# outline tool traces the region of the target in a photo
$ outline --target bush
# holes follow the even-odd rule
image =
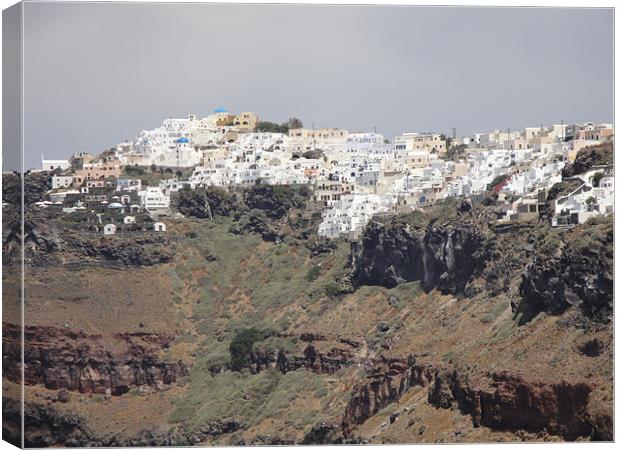
[[[231,355],[231,370],[239,371],[247,365],[254,344],[264,340],[272,334],[269,330],[259,330],[252,327],[238,332],[233,339],[229,347],[230,357]]]
[[[330,298],[333,298],[337,297],[340,292],[340,288],[336,282],[333,281],[328,283],[325,287],[325,291],[326,295]]]
[[[320,267],[318,266],[313,266],[307,273],[305,279],[310,282],[314,281],[319,277],[320,273]]]
[[[502,174],[497,176],[496,176],[487,187],[487,190],[490,191],[495,189],[502,184],[511,177],[510,176],[509,174]]]

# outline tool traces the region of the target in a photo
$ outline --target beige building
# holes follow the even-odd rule
[[[118,161],[110,161],[112,162],[93,163],[83,164],[83,168],[75,171],[73,181],[74,186],[82,186],[86,181],[103,179],[105,178],[114,177],[118,178],[122,174],[121,166]]]
[[[435,153],[442,155],[446,153],[446,141],[442,139],[441,135],[437,133],[404,133],[400,136],[395,137],[394,143],[396,149],[419,150],[425,150],[431,153]]]
[[[234,124],[238,131],[245,132],[249,132],[254,131],[258,123],[259,119],[255,113],[251,112],[243,112],[234,117]]]
[[[219,146],[217,147],[202,148],[200,149],[203,153],[203,167],[214,167],[216,162],[223,160],[228,158],[230,152],[228,147]]]
[[[314,130],[302,128],[289,130],[288,139],[286,144],[288,149],[292,151],[303,151],[315,149],[320,149],[324,150],[335,149],[343,147],[347,140],[349,135],[348,130],[335,128],[326,128]]]
[[[340,200],[342,195],[350,194],[353,190],[353,184],[346,182],[323,180],[324,181],[318,181],[315,186],[314,195],[314,200],[322,203],[325,207],[332,202]]]
[[[575,140],[581,140],[600,141],[608,139],[612,137],[614,133],[613,128],[597,128],[593,129],[578,130]]]
[[[408,151],[405,160],[405,164],[407,168],[411,169],[415,169],[428,167],[430,160],[430,154],[428,150],[416,150],[418,149]]]

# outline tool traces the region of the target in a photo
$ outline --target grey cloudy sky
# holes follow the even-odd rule
[[[263,119],[281,122],[296,115],[307,125],[343,127],[353,130],[371,130],[374,126],[390,138],[402,131],[436,130],[448,133],[455,126],[459,135],[479,131],[565,122],[611,121],[613,112],[613,13],[611,9],[503,8],[265,5],[28,3],[24,9],[25,61],[25,166],[38,166],[41,153],[48,157],[67,157],[74,151],[98,152],[136,136],[140,130],[156,127],[167,116],[205,115],[220,105],[232,111],[253,110]]]

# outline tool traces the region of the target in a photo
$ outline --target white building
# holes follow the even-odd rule
[[[592,217],[613,214],[614,210],[614,187],[613,176],[606,176],[601,179],[598,187],[593,187],[589,184],[585,183],[567,195],[556,199],[554,206],[555,215],[552,219],[552,226],[576,224],[582,224]]]
[[[153,231],[158,232],[166,232],[166,225],[162,222],[155,222],[153,225]]]
[[[169,208],[170,204],[170,196],[166,194],[158,187],[148,187],[144,190],[139,192],[138,194],[141,200],[141,206],[149,211],[161,210],[165,210]]]
[[[114,235],[116,232],[117,228],[115,224],[110,223],[105,225],[104,225],[103,229],[104,233],[104,235]]]
[[[69,169],[71,166],[69,160],[58,160],[44,159],[42,155],[41,160],[41,170],[46,171],[52,171],[57,169],[64,170]]]
[[[341,236],[355,237],[359,235],[370,219],[377,214],[389,212],[394,201],[394,197],[384,197],[373,194],[352,194],[343,196],[330,207],[324,210],[322,215],[323,219],[318,231],[319,236],[330,238],[335,238]]]
[[[52,178],[52,189],[58,189],[69,188],[72,184],[73,180],[73,176],[64,176],[54,175]]]

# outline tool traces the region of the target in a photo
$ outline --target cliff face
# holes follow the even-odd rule
[[[240,428],[241,423],[234,419],[230,418],[209,422],[195,428],[189,428],[182,425],[168,429],[154,429],[146,428],[135,430],[132,435],[122,436],[106,433],[101,433],[91,428],[82,417],[75,413],[59,411],[48,405],[27,403],[24,410],[25,446],[38,448],[59,446],[68,447],[135,447],[184,446],[195,445],[211,437],[234,432]],[[3,437],[19,447],[20,443],[19,428],[15,427],[21,416],[21,406],[18,401],[4,401],[3,406]]]
[[[270,369],[276,369],[284,374],[288,372],[303,369],[319,374],[333,374],[341,369],[357,362],[359,358],[356,351],[362,344],[357,341],[349,339],[331,339],[325,336],[311,333],[303,333],[299,335],[289,335],[283,334],[278,336],[298,339],[306,344],[302,350],[296,352],[288,351],[282,349],[266,350],[259,348],[252,349],[244,366],[254,374]],[[224,367],[214,366],[209,369],[215,373],[222,371]]]
[[[443,292],[455,294],[463,292],[472,276],[481,272],[493,246],[483,220],[477,220],[468,215],[449,220],[433,222],[425,228],[415,228],[405,224],[394,224],[384,225],[374,222],[369,224],[354,255],[353,279],[356,285],[379,285],[391,288],[401,283],[421,280],[422,287],[427,291],[437,288]]]
[[[605,219],[599,223],[591,226],[576,228],[567,234],[562,241],[548,250],[539,253],[528,265],[522,276],[520,291],[523,301],[523,307],[531,309],[533,313],[541,310],[554,314],[560,314],[572,305],[578,307],[588,317],[600,322],[608,323],[612,320],[613,288],[613,220]]]
[[[369,374],[367,381],[356,387],[342,419],[342,429],[345,436],[352,436],[356,426],[363,423],[386,406],[399,401],[405,392],[414,386],[428,386],[428,403],[438,408],[458,407],[463,413],[471,416],[474,427],[484,426],[498,430],[544,431],[572,440],[582,437],[590,437],[595,440],[611,440],[613,435],[611,428],[603,424],[609,423],[609,417],[593,417],[586,411],[592,386],[582,383],[572,383],[565,381],[554,383],[544,383],[505,372],[485,374],[470,377],[458,369],[449,369],[417,364],[410,357],[410,361],[398,360],[383,361]]]
[[[27,326],[25,330],[24,358],[25,362],[25,383],[30,385],[39,384],[49,389],[64,389],[88,393],[109,393],[117,395],[127,392],[131,386],[145,385],[156,386],[173,383],[180,377],[188,374],[188,368],[182,361],[163,361],[156,355],[160,351],[168,347],[174,338],[173,334],[129,333],[117,334],[107,338],[100,335],[89,335],[79,330],[64,329],[49,327]],[[4,323],[3,328],[3,352],[5,360],[5,375],[10,381],[20,382],[21,378],[19,341],[20,337],[19,327]]]
[[[353,355],[349,350],[335,348],[323,353],[319,352],[312,344],[309,344],[300,355],[291,354],[281,350],[273,352],[252,352],[250,356],[250,362],[249,367],[252,373],[257,373],[270,368],[275,368],[284,373],[303,368],[319,374],[332,374],[353,362]]]

